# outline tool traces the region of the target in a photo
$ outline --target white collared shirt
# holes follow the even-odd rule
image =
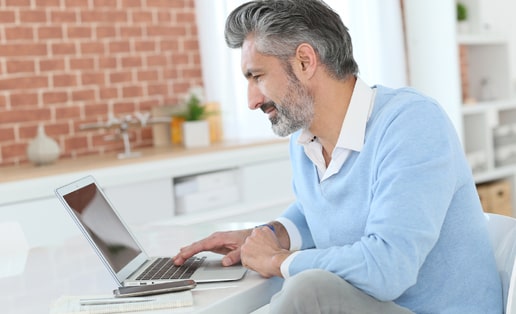
[[[346,113],[337,142],[332,154],[330,163],[327,168],[324,160],[321,143],[317,139],[310,131],[304,130],[298,139],[298,143],[304,146],[305,153],[316,166],[318,171],[319,177],[321,182],[328,178],[339,171],[349,155],[350,151],[360,151],[363,147],[365,135],[366,124],[372,111],[374,103],[375,90],[369,86],[361,79],[357,77],[356,83],[353,91],[349,106]]]
[[[373,108],[376,89],[370,87],[361,79],[357,77],[356,83],[354,88],[348,109],[346,113],[336,145],[334,149],[330,163],[327,169],[322,152],[322,146],[315,136],[309,130],[304,130],[298,138],[298,144],[303,145],[305,153],[316,166],[318,172],[320,183],[340,170],[349,155],[351,151],[361,151],[364,144],[366,125]],[[281,217],[276,220],[284,226],[288,233],[290,238],[290,250],[300,250],[302,242],[301,236],[295,225],[288,218]],[[293,253],[283,262],[280,269],[284,279],[289,277],[288,267],[297,253]]]

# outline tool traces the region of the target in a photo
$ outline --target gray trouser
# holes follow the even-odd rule
[[[292,313],[308,313],[312,314],[323,313],[340,313],[353,314],[357,313],[386,314],[404,314],[413,313],[409,310],[399,306],[393,302],[382,302],[366,294],[353,286],[335,274],[322,270],[307,270],[285,280],[282,290],[271,298],[270,309],[271,313],[285,314]]]

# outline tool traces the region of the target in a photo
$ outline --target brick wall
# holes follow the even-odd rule
[[[122,149],[122,141],[110,142],[103,138],[114,131],[96,130],[85,131],[78,128],[80,124],[105,121],[110,113],[119,118],[135,112],[148,112],[155,106],[178,104],[191,86],[202,85],[199,48],[195,20],[194,0],[0,0],[0,166],[14,165],[28,162],[26,155],[27,144],[36,134],[38,123],[44,123],[47,134],[58,142],[61,149],[61,158],[72,158],[88,154],[102,154]],[[150,127],[131,129],[132,147],[152,146],[152,131]]]

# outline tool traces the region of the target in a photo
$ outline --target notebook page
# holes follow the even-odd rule
[[[101,298],[113,298],[105,295],[99,296],[62,296],[51,306],[50,314],[103,314],[127,312],[133,312],[182,307],[193,306],[193,296],[191,291],[181,291],[183,292],[178,292],[156,295],[145,297],[154,299],[153,301],[141,302],[136,302],[113,304],[89,305],[80,305],[80,299]]]

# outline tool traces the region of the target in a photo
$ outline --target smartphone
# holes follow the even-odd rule
[[[181,280],[170,282],[153,284],[134,286],[124,286],[112,291],[115,297],[125,297],[140,296],[160,294],[164,293],[182,291],[192,289],[196,287],[196,281],[190,279],[186,280]]]

